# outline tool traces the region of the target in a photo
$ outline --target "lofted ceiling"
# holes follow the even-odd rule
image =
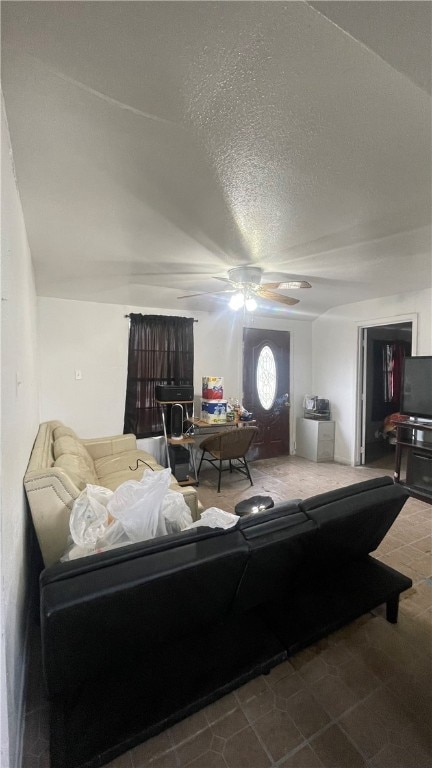
[[[423,2],[179,2],[6,2],[2,4],[2,84],[18,182],[39,295],[180,310],[217,310],[227,302],[225,293],[179,299],[183,294],[219,291],[230,267],[252,265],[263,268],[267,280],[308,280],[313,288],[295,293],[300,302],[294,308],[259,300],[259,313],[309,318],[341,304],[422,289],[431,285],[431,3]]]

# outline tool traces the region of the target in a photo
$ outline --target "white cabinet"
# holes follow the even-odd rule
[[[321,421],[299,417],[296,421],[296,455],[309,459],[316,462],[329,461],[333,461],[334,455],[334,445],[335,425],[335,421]]]

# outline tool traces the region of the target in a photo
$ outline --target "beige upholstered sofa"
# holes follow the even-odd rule
[[[75,500],[87,484],[95,484],[114,490],[122,483],[129,479],[141,479],[147,464],[154,470],[162,469],[151,454],[137,449],[135,435],[122,435],[92,439],[80,439],[73,430],[58,421],[49,421],[40,425],[24,479],[24,484],[45,567],[58,561],[65,551],[68,543],[70,514]],[[197,492],[193,487],[180,487],[173,476],[170,488],[182,493],[195,521],[199,517]]]

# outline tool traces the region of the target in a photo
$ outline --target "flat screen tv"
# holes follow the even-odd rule
[[[403,364],[402,393],[400,409],[401,413],[413,417],[432,419],[432,356],[417,356],[415,357],[406,357]]]

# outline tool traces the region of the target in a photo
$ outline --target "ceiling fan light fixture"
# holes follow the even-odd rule
[[[256,310],[258,306],[256,300],[252,297],[248,297],[250,298],[246,298],[245,303],[246,310],[252,312]]]
[[[236,292],[231,298],[229,304],[230,308],[236,311],[240,309],[244,306],[245,302],[245,298],[243,293],[241,292]]]
[[[237,311],[243,308],[249,312],[254,312],[258,307],[256,298],[278,303],[287,306],[292,306],[300,303],[298,299],[280,292],[276,289],[298,289],[311,288],[311,284],[305,280],[292,280],[263,282],[262,268],[246,266],[247,267],[236,267],[228,270],[228,278],[215,276],[215,279],[220,280],[226,287],[222,290],[197,293],[179,297],[180,299],[215,294],[231,294],[229,305],[230,309]],[[281,275],[279,279],[288,278],[290,275]]]

